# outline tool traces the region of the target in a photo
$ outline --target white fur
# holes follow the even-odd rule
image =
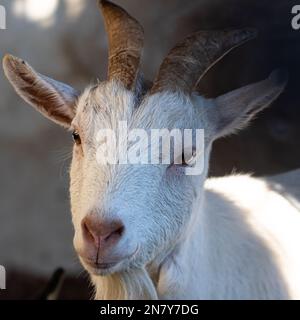
[[[70,188],[73,223],[75,228],[74,246],[80,257],[85,250],[82,232],[82,221],[91,211],[98,214],[99,219],[121,219],[125,227],[121,238],[110,254],[125,258],[109,270],[93,269],[82,260],[84,266],[90,274],[96,290],[96,299],[264,299],[300,298],[300,255],[298,247],[300,236],[299,191],[300,171],[289,174],[288,178],[278,177],[264,181],[246,176],[236,176],[206,180],[211,146],[215,139],[245,126],[257,112],[269,105],[283,90],[286,80],[280,72],[275,72],[267,80],[232,92],[216,99],[208,100],[197,95],[185,95],[180,92],[163,92],[141,98],[138,94],[128,91],[117,81],[104,82],[87,89],[79,99],[78,103],[73,102],[72,106],[43,100],[50,95],[55,98],[60,87],[38,87],[35,92],[39,99],[30,99],[31,104],[50,118],[78,132],[81,139],[81,145],[74,145]],[[117,129],[118,123],[126,119],[129,128],[158,129],[205,129],[205,146],[203,152],[205,161],[204,172],[198,176],[186,176],[182,167],[163,165],[102,165],[97,162],[97,134],[100,129]],[[7,73],[10,79],[19,78],[19,60],[8,56],[5,61]],[[28,85],[20,87],[20,81],[11,81],[14,87],[28,102],[32,95]],[[66,117],[66,108],[72,108],[67,114],[76,113],[74,118]],[[289,187],[286,182],[294,182]],[[34,101],[41,101],[37,106]],[[101,256],[101,250],[96,254]]]
[[[213,125],[207,119],[207,109],[213,107],[212,102],[199,97],[196,107],[189,98],[178,93],[163,93],[148,97],[138,109],[134,109],[134,96],[112,81],[95,89],[94,93],[87,91],[81,98],[73,125],[85,130],[82,135],[84,152],[84,158],[75,147],[71,176],[71,190],[73,219],[75,226],[75,247],[81,246],[80,223],[89,210],[96,208],[100,217],[120,217],[125,224],[126,234],[116,250],[131,252],[138,246],[138,252],[131,260],[123,262],[107,273],[96,273],[85,266],[92,274],[97,299],[136,299],[140,298],[187,299],[277,299],[300,298],[300,256],[296,246],[299,242],[300,216],[299,211],[287,198],[276,192],[270,183],[247,176],[235,176],[206,180],[213,130]],[[204,128],[208,134],[205,151],[206,166],[203,175],[195,177],[182,176],[178,179],[170,175],[165,166],[99,166],[95,159],[95,146],[92,137],[99,128],[107,127],[114,128],[118,120],[128,120],[132,127],[145,128]],[[88,112],[82,112],[84,104],[91,106]]]
[[[197,216],[197,223],[192,224],[184,242],[180,244],[180,248],[172,258],[175,262],[170,264],[160,275],[161,281],[158,289],[160,297],[176,299],[180,298],[201,299],[284,299],[288,298],[299,299],[300,295],[300,269],[299,242],[300,212],[286,198],[276,192],[264,180],[252,178],[248,176],[232,176],[223,178],[208,179],[205,185],[203,205],[192,213]],[[171,282],[176,282],[175,290],[170,290]],[[300,177],[300,170],[293,175]],[[177,284],[183,284],[180,289]]]

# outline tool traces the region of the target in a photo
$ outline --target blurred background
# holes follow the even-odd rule
[[[216,142],[212,154],[210,175],[219,176],[235,172],[245,172],[260,176],[282,172],[300,167],[300,115],[298,74],[300,77],[300,32],[291,28],[291,9],[298,1],[246,0],[114,0],[139,20],[144,27],[146,41],[143,60],[143,71],[148,79],[152,80],[163,58],[174,44],[190,33],[202,29],[253,27],[259,29],[259,38],[236,50],[214,67],[200,83],[199,92],[209,98],[265,78],[274,68],[286,67],[290,74],[290,81],[287,89],[272,107],[262,112],[253,124],[238,134]],[[56,268],[63,267],[66,271],[66,277],[60,297],[66,299],[81,299],[90,297],[90,289],[87,276],[82,270],[71,245],[73,232],[69,207],[68,176],[72,145],[71,135],[41,116],[18,97],[0,70],[0,171],[0,264],[7,269],[7,290],[0,290],[0,299],[34,299],[43,288]],[[61,81],[66,82],[81,90],[87,85],[106,78],[107,56],[107,43],[102,19],[95,0],[1,0],[0,4],[6,8],[7,18],[7,30],[0,30],[0,57],[9,52],[26,60],[40,72]]]

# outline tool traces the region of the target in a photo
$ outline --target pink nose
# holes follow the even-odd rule
[[[113,248],[118,242],[121,238],[124,232],[124,227],[123,223],[119,220],[104,220],[100,218],[95,214],[91,213],[84,218],[82,222],[82,227],[83,237],[86,244],[92,246],[96,249],[101,253],[105,252]]]

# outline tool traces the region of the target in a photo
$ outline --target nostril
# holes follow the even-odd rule
[[[99,246],[103,246],[107,247],[116,244],[123,234],[125,229],[124,224],[119,220],[103,220],[94,214],[88,214],[82,221],[82,231],[84,239],[87,243],[92,244],[97,247]]]
[[[89,227],[89,225],[85,218],[82,223],[83,234],[86,239],[90,242],[97,242],[97,237],[95,237],[92,231]]]
[[[113,238],[115,239],[119,238],[123,235],[124,231],[124,226],[122,225],[118,227],[116,228],[118,229],[116,229],[109,234],[103,237],[103,240],[106,242],[112,240]]]

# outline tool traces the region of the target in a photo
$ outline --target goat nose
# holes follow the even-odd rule
[[[83,220],[82,222],[83,236],[86,241],[94,245],[99,249],[104,250],[117,244],[124,232],[124,227],[123,223],[119,220],[105,220],[98,217],[94,214],[88,214]]]

